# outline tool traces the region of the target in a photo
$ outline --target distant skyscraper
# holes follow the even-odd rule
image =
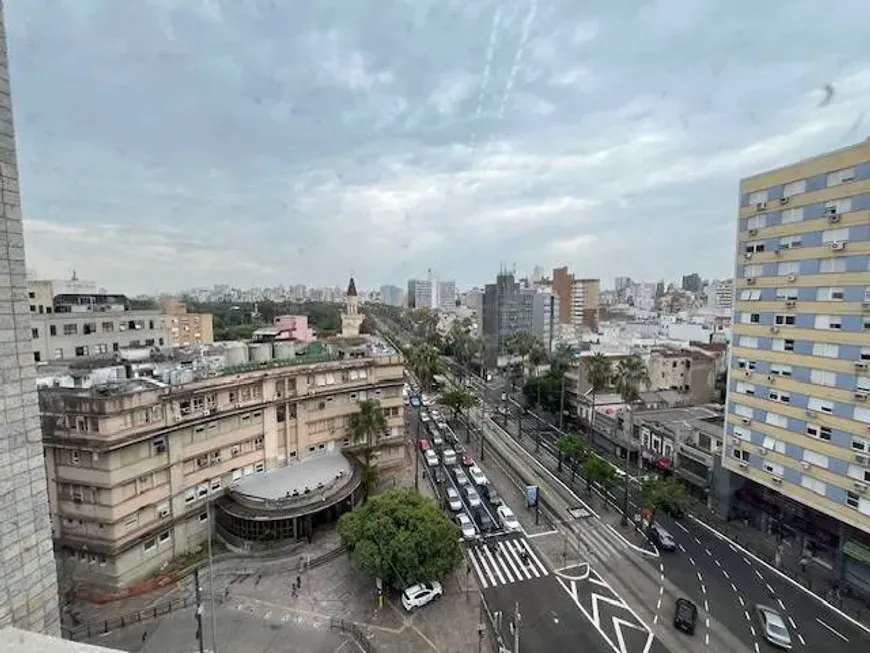
[[[3,6],[0,0],[0,95],[4,99],[0,104],[0,176],[3,198],[0,208],[0,229],[4,240],[2,266],[0,273],[0,306],[3,313],[0,334],[4,349],[0,362],[4,407],[0,411],[0,505],[3,511],[0,523],[3,551],[0,557],[0,628],[11,626],[58,636],[60,631],[57,582],[41,431],[38,409],[28,295],[18,175],[11,104]]]
[[[456,307],[456,285],[454,281],[443,280],[437,282],[436,287],[437,292],[436,301],[436,306],[439,310],[446,311],[454,311]]]
[[[402,296],[402,290],[400,287],[392,285],[382,285],[380,291],[381,303],[393,306],[398,306],[401,304]]]
[[[697,293],[701,291],[702,287],[702,281],[700,277],[696,272],[688,275],[684,275],[682,278],[682,289],[690,292]]]
[[[407,300],[409,309],[416,309],[425,308],[432,309],[434,306],[434,289],[431,279],[412,279],[408,281],[408,293]]]

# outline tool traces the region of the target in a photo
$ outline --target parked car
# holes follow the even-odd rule
[[[695,633],[698,611],[696,604],[685,598],[678,598],[675,603],[675,609],[673,623],[674,627],[688,634],[692,635]]]
[[[457,457],[455,451],[452,449],[448,448],[443,450],[442,455],[442,463],[446,466],[455,466],[457,463]]]
[[[432,444],[434,447],[439,449],[444,446],[444,440],[440,432],[436,430],[432,435]]]
[[[427,449],[424,454],[426,463],[429,467],[437,467],[439,464],[439,459],[437,453],[431,449]]]
[[[488,501],[490,505],[497,507],[502,505],[503,503],[502,499],[493,485],[484,485],[479,487],[479,493]]]
[[[792,644],[789,632],[782,617],[777,611],[770,607],[758,604],[755,607],[756,614],[760,624],[762,634],[769,643],[783,649],[792,649]]]
[[[502,505],[497,508],[497,514],[500,521],[505,530],[513,532],[517,532],[523,530],[517,518],[510,508],[506,505]]]
[[[671,552],[676,550],[677,546],[675,541],[670,533],[658,524],[652,524],[648,530],[648,538],[660,549],[667,552]]]
[[[453,469],[453,473],[456,484],[461,487],[467,486],[470,483],[466,474],[458,467]]]
[[[448,487],[446,493],[446,501],[449,508],[454,512],[458,512],[462,510],[463,506],[460,496],[457,490],[451,487]]]
[[[467,540],[472,540],[476,538],[477,534],[474,524],[467,514],[463,512],[456,516],[456,521],[460,528],[463,538]]]
[[[489,482],[487,478],[481,469],[478,466],[474,465],[467,470],[472,481],[475,485],[485,485]]]
[[[407,611],[422,607],[434,600],[443,595],[443,589],[441,584],[436,581],[429,583],[420,583],[407,588],[402,594],[401,600],[403,605]]]
[[[480,496],[475,488],[469,485],[464,488],[465,496],[467,504],[472,508],[478,508],[482,506],[481,500]]]

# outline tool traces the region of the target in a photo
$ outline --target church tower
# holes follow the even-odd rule
[[[345,337],[359,336],[363,317],[359,312],[359,300],[354,280],[351,276],[346,295],[345,304],[345,310],[341,315],[341,335]]]

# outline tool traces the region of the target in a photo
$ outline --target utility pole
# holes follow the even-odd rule
[[[559,428],[560,434],[564,431],[563,427],[564,423],[564,412],[565,390],[565,376],[563,371],[561,382],[560,402],[559,417]]]
[[[203,608],[201,600],[201,588],[199,578],[199,568],[197,567],[194,571],[195,593],[195,600],[196,604],[195,617],[197,629],[196,632],[196,636],[199,646],[199,653],[205,653],[203,632],[202,617]]]
[[[216,641],[216,620],[215,603],[214,580],[213,565],[212,542],[212,535],[216,529],[216,523],[213,522],[214,514],[212,507],[212,501],[207,501],[207,520],[209,529],[209,533],[207,549],[209,569],[209,583],[211,614],[212,646],[212,653],[217,653],[218,649]]]
[[[522,440],[522,418],[523,408],[517,404],[517,421],[518,441],[521,442]]]
[[[629,521],[628,515],[629,505],[629,501],[630,469],[629,465],[630,451],[628,446],[630,439],[633,435],[634,412],[632,408],[629,404],[629,428],[628,435],[625,442],[625,475],[624,484],[623,513],[621,521],[623,526],[628,525]]]
[[[519,653],[520,649],[520,631],[521,615],[518,602],[515,602],[515,609],[513,635],[513,653]]]

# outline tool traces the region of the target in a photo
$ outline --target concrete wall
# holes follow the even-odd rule
[[[18,176],[12,117],[4,17],[0,0],[0,191],[2,195],[0,206],[0,389],[4,402],[0,415],[0,550],[0,628],[11,625],[24,629],[60,635],[56,570],[54,560],[35,380]]]

